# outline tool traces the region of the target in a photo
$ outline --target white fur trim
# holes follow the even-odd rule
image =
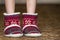
[[[38,13],[23,13],[23,15],[38,15]]]
[[[15,12],[17,13],[2,13],[5,15],[16,15],[21,13],[19,12]]]
[[[25,25],[22,30],[24,30],[26,27],[31,26],[38,28],[36,25]]]
[[[20,37],[24,35],[22,34],[9,34],[4,36],[8,37]]]
[[[9,28],[15,26],[20,27],[20,26],[16,24],[14,24],[7,26],[4,30],[4,31]]]
[[[30,37],[38,37],[42,35],[43,34],[37,33],[33,33],[29,34],[24,34],[25,36]]]

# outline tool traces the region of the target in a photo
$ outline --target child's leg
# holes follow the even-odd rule
[[[36,4],[36,0],[26,0],[27,4],[27,12],[30,13],[34,13],[35,12]]]
[[[25,36],[29,36],[34,37],[41,36],[39,29],[37,25],[38,24],[37,21],[37,17],[38,13],[35,13],[36,4],[36,0],[26,0],[27,2],[27,13],[23,13],[23,31],[25,34]]]
[[[5,36],[12,37],[18,37],[23,36],[23,34],[21,30],[20,21],[20,13],[18,12],[15,13],[14,10],[15,12],[15,0],[5,0],[5,4],[7,13],[4,13],[4,23],[5,29],[4,30]]]
[[[15,9],[15,0],[5,0],[5,5],[7,13],[14,13]]]

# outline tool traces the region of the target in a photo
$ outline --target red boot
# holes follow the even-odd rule
[[[38,27],[37,26],[37,16],[38,14],[37,13],[35,14],[23,13],[23,29],[22,29],[24,33],[25,36],[36,37],[41,36],[41,34]]]
[[[12,13],[10,14],[4,13],[4,23],[5,29],[4,30],[5,36],[12,37],[19,37],[23,36],[23,35],[20,24],[20,15],[19,14],[21,13],[17,12],[19,13]]]

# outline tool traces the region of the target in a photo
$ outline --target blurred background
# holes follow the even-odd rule
[[[5,37],[3,31],[5,27],[4,24],[4,17],[3,13],[7,11],[6,10],[4,3],[4,0],[0,0],[0,40],[60,40],[60,0],[37,0],[37,4],[36,11],[39,15],[38,16],[38,20],[37,18],[38,22],[38,26],[41,32],[42,36],[40,37],[34,38],[30,37],[26,37],[24,36],[20,38],[13,38]],[[26,9],[26,4],[25,6],[26,1],[24,0],[15,0],[16,2],[15,12],[19,12],[23,13],[27,12]],[[22,15],[20,15],[21,20],[22,22]]]
[[[60,0],[37,0],[37,3],[41,4],[42,2],[42,4],[45,3],[50,3],[53,4],[51,3],[55,4],[59,4],[60,2]],[[15,0],[17,4],[18,3],[19,4],[20,3],[24,4],[25,2],[25,0]],[[4,0],[0,0],[0,4],[4,4]]]

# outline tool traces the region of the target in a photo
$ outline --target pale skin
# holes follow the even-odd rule
[[[8,14],[16,12],[15,11],[15,0],[5,0],[5,4],[6,10]],[[26,0],[27,12],[28,13],[35,13],[36,4],[36,0]]]
[[[10,13],[8,14],[13,13],[15,12],[15,0],[5,0],[5,5],[7,13]]]

